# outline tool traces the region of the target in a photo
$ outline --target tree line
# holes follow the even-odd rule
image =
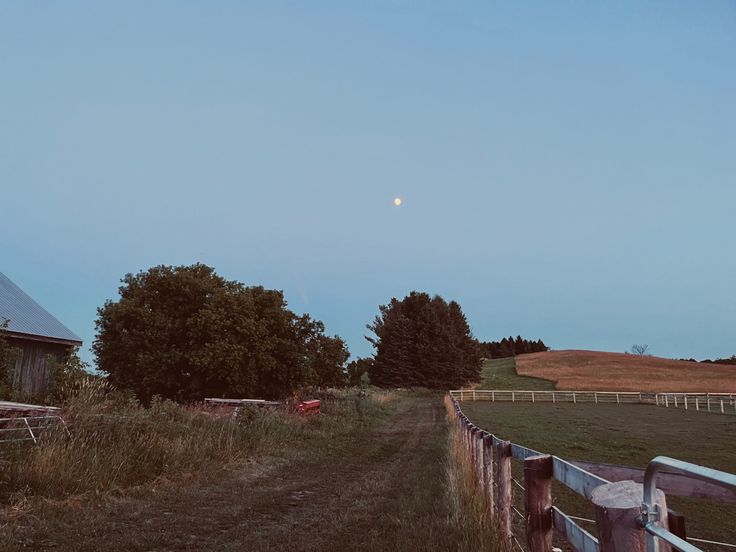
[[[458,302],[416,291],[379,307],[379,313],[367,327],[373,335],[365,337],[374,346],[374,356],[347,362],[351,354],[341,337],[326,335],[324,324],[307,314],[297,314],[289,309],[282,291],[250,286],[221,277],[210,267],[200,263],[187,266],[158,266],[122,277],[116,300],[109,300],[97,310],[96,334],[92,347],[99,372],[116,388],[130,390],[145,404],[155,396],[186,402],[211,397],[233,398],[252,397],[271,399],[282,398],[312,386],[335,387],[368,383],[383,387],[423,387],[439,389],[455,388],[480,380],[481,357],[494,358],[547,350],[543,342],[510,337],[497,342],[479,342],[472,334],[469,323]],[[74,353],[62,365],[57,376],[66,382],[84,373],[84,365]],[[0,324],[0,366],[7,365],[13,353],[2,338]],[[0,393],[7,395],[8,378],[0,376]]]
[[[515,338],[510,336],[499,341],[483,342],[479,342],[479,350],[482,357],[489,358],[505,358],[523,354],[542,352],[550,350],[541,339],[534,341],[522,338],[520,335]]]

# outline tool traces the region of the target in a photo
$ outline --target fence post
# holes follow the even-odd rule
[[[687,395],[683,394],[683,398],[685,406],[685,410],[689,409],[688,408],[688,406]]]
[[[594,392],[594,400],[597,405],[598,402],[598,393],[596,392]]]
[[[476,401],[476,392],[477,391],[473,390],[472,395],[472,400],[475,401]]]
[[[594,505],[600,552],[647,552],[646,532],[640,523],[641,513],[641,506],[643,499],[643,485],[630,481],[620,481],[599,486],[592,491],[591,499]],[[665,494],[657,490],[657,502],[661,512],[667,512]],[[666,543],[660,542],[660,552],[671,552],[671,548]],[[666,529],[668,525],[667,515],[659,522]]]
[[[699,400],[697,396],[695,399],[696,409],[696,411],[699,411]]]
[[[557,402],[556,401],[554,390],[552,393],[552,400],[553,404]]]
[[[685,517],[681,514],[669,509],[667,519],[668,519],[669,531],[676,535],[684,540],[687,540]]]
[[[493,487],[494,477],[492,466],[493,466],[493,439],[492,435],[488,434],[482,438],[483,445],[484,473],[484,480],[485,492],[488,502],[489,513],[492,519],[494,513],[494,491]]]
[[[511,523],[512,502],[511,457],[511,445],[510,441],[500,441],[495,444],[496,472],[496,479],[498,487],[498,511],[497,515],[501,537],[507,545],[510,545],[512,536]]]
[[[721,412],[723,415],[724,411],[724,401],[721,399],[720,403],[721,407]]]
[[[484,477],[483,466],[484,462],[483,447],[483,431],[479,430],[476,434],[476,438],[474,442],[475,458],[475,473],[478,486],[483,490],[484,484]]]
[[[707,411],[710,412],[711,412],[710,402],[710,398],[708,394],[707,397]]]
[[[674,398],[674,407],[677,408],[678,406],[677,396],[675,393]]]
[[[576,402],[576,394],[573,390],[573,401],[576,405],[577,400]]]
[[[527,542],[529,546],[530,552],[550,552],[552,548],[553,527],[552,508],[552,492],[553,464],[552,457],[548,455],[528,456],[524,461],[525,499],[524,503],[525,507]]]

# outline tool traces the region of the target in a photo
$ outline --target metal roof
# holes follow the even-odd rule
[[[22,334],[36,338],[47,338],[51,340],[57,340],[82,345],[82,340],[30,297],[0,271],[0,322],[7,318],[8,322],[7,332]]]

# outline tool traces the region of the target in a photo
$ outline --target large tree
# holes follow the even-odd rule
[[[368,327],[376,336],[367,338],[376,348],[375,360],[368,369],[371,382],[380,386],[419,386],[444,389],[457,387],[480,378],[480,358],[476,342],[471,333],[467,320],[460,307],[455,301],[447,302],[439,296],[430,297],[427,293],[412,292],[402,300],[392,299],[390,303],[379,307],[380,313]]]
[[[197,400],[206,396],[274,398],[284,396],[305,385],[327,385],[335,383],[334,373],[341,372],[348,353],[342,340],[324,335],[324,326],[307,315],[298,316],[287,308],[282,292],[257,286],[251,287],[222,278],[206,265],[196,264],[189,266],[159,266],[123,278],[118,302],[109,301],[98,310],[97,333],[93,347],[99,369],[107,374],[111,383],[120,388],[132,389],[144,402],[157,395],[178,400]]]

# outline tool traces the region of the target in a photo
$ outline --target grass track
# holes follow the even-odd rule
[[[484,361],[481,372],[481,381],[477,388],[482,389],[517,390],[552,390],[556,388],[554,382],[540,378],[534,377],[521,376],[517,374],[515,357],[489,360]]]

